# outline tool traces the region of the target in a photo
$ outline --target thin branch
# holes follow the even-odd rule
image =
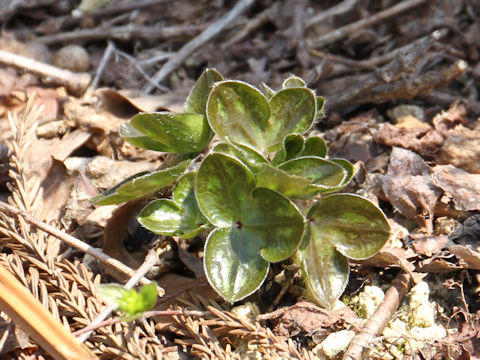
[[[406,273],[401,271],[392,282],[391,286],[387,291],[383,301],[374,313],[352,340],[349,347],[343,356],[343,360],[362,360],[365,350],[369,348],[376,337],[380,335],[390,320],[400,303],[403,297],[405,296],[411,285],[411,277]]]
[[[249,8],[253,4],[255,0],[239,0],[232,9],[221,18],[212,24],[200,34],[183,46],[173,57],[169,59],[153,77],[153,81],[156,83],[163,81],[169,74],[182,64],[185,59],[186,58],[201,46],[210,40],[219,33],[227,26],[238,16]],[[144,93],[150,93],[154,87],[149,83],[144,89]]]
[[[0,201],[0,210],[10,216],[19,216],[21,217],[30,224],[43,231],[59,239],[63,242],[97,259],[101,263],[106,266],[114,268],[117,271],[130,277],[134,275],[135,271],[121,262],[107,255],[103,252],[68,234],[47,224],[46,224],[14,206],[8,204],[4,202]],[[140,281],[141,284],[147,284],[151,281],[144,277]]]
[[[368,27],[386,20],[429,1],[430,0],[406,0],[384,10],[374,14],[368,18],[364,18],[358,21],[337,29],[321,36],[310,42],[309,46],[316,48],[321,48],[337,41],[357,32],[363,28]]]
[[[37,75],[45,77],[50,81],[66,86],[73,94],[82,94],[90,82],[91,78],[88,73],[76,73],[66,70],[29,58],[2,50],[0,50],[0,62],[8,66],[12,66]]]
[[[107,65],[110,60],[115,49],[115,47],[112,41],[108,41],[108,43],[107,47],[104,52],[103,56],[97,68],[94,79],[92,81],[87,91],[89,92],[93,92],[97,87],[99,83],[105,69]]]
[[[134,287],[145,275],[154,265],[158,264],[159,260],[158,256],[155,251],[151,250],[147,254],[143,263],[135,272],[127,282],[125,285],[125,289],[130,289]],[[96,329],[96,326],[101,323],[112,313],[113,309],[108,305],[101,313],[79,334],[78,339],[82,342],[88,339],[94,329]],[[163,292],[162,288],[159,290]]]
[[[318,14],[308,20],[305,25],[306,29],[316,24],[323,22],[327,19],[333,16],[346,13],[347,12],[354,7],[358,0],[345,0],[332,7],[322,11]]]
[[[62,43],[67,43],[83,41],[95,41],[109,39],[113,39],[123,41],[127,41],[133,39],[140,39],[155,40],[168,39],[177,36],[183,36],[196,34],[200,31],[204,30],[207,24],[164,27],[160,27],[142,26],[134,24],[128,24],[128,25],[116,27],[85,29],[69,32],[59,33],[36,38],[36,40],[48,45]]]

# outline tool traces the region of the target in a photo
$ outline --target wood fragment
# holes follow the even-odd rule
[[[0,50],[0,63],[18,68],[25,71],[44,77],[50,82],[60,84],[68,88],[73,93],[77,95],[82,94],[90,83],[91,77],[88,73],[76,73],[66,70],[26,57],[8,52],[4,50]]]
[[[162,81],[173,71],[179,66],[180,66],[187,57],[201,46],[218,34],[238,16],[248,9],[253,4],[255,0],[242,0],[237,2],[235,6],[221,18],[213,23],[200,34],[183,46],[174,56],[170,58],[152,78],[155,84]],[[146,93],[150,93],[153,90],[154,86],[149,84],[142,90]]]
[[[352,340],[349,347],[343,356],[343,360],[361,360],[366,350],[371,347],[371,345],[377,336],[381,334],[398,307],[402,299],[406,294],[412,284],[410,276],[406,273],[401,271],[392,282],[392,284],[386,293],[383,301],[372,316],[368,320],[359,332],[355,336]]]
[[[84,346],[56,319],[42,305],[15,277],[2,266],[0,266],[0,308],[18,325],[30,336],[50,355],[59,360],[93,360],[98,358],[93,353]]]
[[[389,8],[374,14],[371,16],[334,30],[311,41],[308,45],[314,48],[321,48],[333,43],[357,32],[362,29],[376,24],[391,18],[401,13],[409,10],[422,4],[427,2],[429,0],[405,0]]]
[[[11,217],[18,216],[22,218],[30,224],[43,231],[59,239],[63,242],[95,258],[102,264],[108,267],[112,267],[117,271],[122,273],[130,277],[134,275],[135,271],[121,262],[107,255],[103,252],[66,233],[47,224],[42,222],[30,215],[14,206],[8,204],[4,202],[0,201],[0,210]],[[140,281],[141,284],[147,284],[151,281],[144,277]]]

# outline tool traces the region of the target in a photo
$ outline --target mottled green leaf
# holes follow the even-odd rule
[[[304,238],[295,257],[299,262],[306,282],[312,294],[320,304],[326,307],[331,307],[344,291],[348,278],[348,262],[345,256],[355,259],[364,259],[372,256],[381,249],[388,239],[390,234],[390,226],[385,216],[381,210],[368,200],[359,196],[350,194],[337,194],[324,197],[316,201],[307,214],[308,223]]]
[[[185,108],[185,112],[190,113],[196,113],[201,115],[206,116],[206,105],[208,97],[215,82],[223,81],[223,77],[220,73],[213,69],[206,69],[202,74],[197,81],[195,85],[192,89],[186,101]]]
[[[205,261],[206,272],[210,274],[210,281],[223,297],[232,301],[242,298],[258,288],[258,281],[263,282],[264,274],[258,268],[264,269],[265,263],[280,261],[290,256],[296,249],[300,241],[304,227],[303,216],[292,202],[278,192],[264,188],[255,188],[254,176],[239,160],[224,154],[214,152],[206,157],[200,167],[196,181],[196,194],[200,209],[211,223],[224,229],[216,230],[211,237],[205,249],[214,262]],[[240,267],[241,273],[250,274],[251,279],[235,275],[236,285],[226,285],[227,279],[220,276],[233,277]],[[222,270],[221,274],[216,270],[211,269],[210,265]],[[223,245],[218,245],[220,254],[214,252],[218,243]],[[239,258],[254,256],[254,258],[246,258],[238,263]]]
[[[282,145],[275,155],[274,159],[272,161],[272,165],[277,165],[286,161],[294,158],[301,155],[304,149],[304,143],[305,141],[302,135],[296,134],[290,134],[285,137]]]
[[[344,159],[330,158],[329,160],[343,167],[347,174],[340,185],[339,184],[339,189],[340,189],[346,186],[351,180],[354,174],[354,168],[352,164],[348,161]]]
[[[255,174],[257,186],[275,190],[289,197],[303,197],[312,196],[320,190],[312,187],[312,181],[306,178],[289,174],[282,170],[269,164],[263,164],[259,172]]]
[[[131,121],[131,126],[152,139],[157,143],[164,145],[160,151],[175,153],[193,153],[202,151],[206,146],[210,140],[212,134],[207,121],[203,115],[191,113],[179,114],[168,112],[156,112],[152,113],[142,113],[135,115]]]
[[[264,92],[265,96],[267,99],[271,99],[276,93],[275,91],[264,83],[262,85]]]
[[[120,136],[126,141],[132,145],[140,148],[149,150],[158,151],[164,151],[165,145],[149,137],[133,127],[130,123],[123,123],[120,127]]]
[[[326,308],[331,308],[344,291],[348,281],[349,269],[348,261],[343,255],[338,252],[332,244],[328,243],[323,243],[314,232],[317,230],[312,229],[310,225],[307,225],[303,241],[299,249],[296,254],[296,259],[301,269],[303,278],[311,294],[319,304]]]
[[[323,116],[323,113],[326,101],[325,98],[321,97],[322,96],[318,96],[316,97],[317,101],[317,117],[319,118]]]
[[[302,154],[302,156],[315,156],[324,158],[326,156],[327,152],[327,147],[323,139],[317,136],[311,136],[305,140],[305,145]]]
[[[238,81],[223,81],[215,84],[207,103],[207,116],[210,126],[220,138],[227,142],[232,142],[256,149],[263,153],[267,146],[265,136],[270,115],[270,108],[267,99],[255,88],[245,83]]]
[[[242,299],[256,291],[261,285],[265,279],[269,268],[269,263],[260,256],[257,244],[255,244],[256,236],[248,237],[250,234],[235,228],[224,228],[213,231],[209,236],[205,245],[204,264],[206,276],[211,286],[226,300],[232,303]]]
[[[194,182],[196,173],[192,171],[183,176],[176,185],[173,192],[173,200],[165,199],[161,199],[153,201],[143,208],[139,215],[138,220],[140,223],[151,231],[163,235],[178,236],[187,239],[195,236],[207,226],[208,222],[203,215],[198,207],[194,191]]]
[[[143,197],[158,191],[176,181],[185,171],[191,162],[190,160],[185,160],[173,167],[168,168],[148,173],[144,172],[133,176],[126,179],[110,189],[90,199],[90,202],[100,205],[106,205],[115,204]]]
[[[304,80],[296,76],[292,75],[283,82],[282,87],[285,88],[304,87],[306,87],[306,84]]]
[[[260,169],[263,164],[267,164],[269,162],[263,156],[254,150],[250,148],[241,145],[235,144],[220,143],[212,150],[215,152],[224,154],[229,155],[239,160],[253,173],[257,173]]]
[[[316,116],[316,98],[314,92],[307,88],[287,88],[278,92],[271,98],[270,102],[271,116],[268,122],[268,126],[265,131],[267,148],[271,148],[281,143],[287,134],[296,133],[302,134],[310,128]]]

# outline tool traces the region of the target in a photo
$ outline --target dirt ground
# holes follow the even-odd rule
[[[0,211],[0,264],[20,282],[63,327],[76,335],[92,358],[111,359],[279,359],[480,359],[480,86],[480,0],[349,0],[337,1],[289,0],[185,0],[90,0],[0,0],[0,198],[11,206]],[[204,237],[187,240],[155,235],[140,227],[135,218],[145,199],[120,205],[94,206],[87,200],[134,174],[157,169],[169,161],[167,154],[134,148],[119,136],[119,126],[137,113],[164,110],[181,111],[189,91],[204,69],[213,67],[226,77],[277,89],[290,74],[298,75],[327,102],[312,131],[324,138],[331,157],[344,158],[355,164],[355,175],[345,191],[365,196],[380,206],[389,219],[393,235],[385,247],[372,258],[351,263],[350,281],[337,307],[328,310],[318,307],[306,291],[298,272],[286,263],[273,265],[267,280],[257,293],[234,305],[227,304],[207,285],[202,264]],[[164,289],[153,314],[132,322],[119,321],[115,314],[99,319],[105,305],[95,292],[98,283],[125,282],[130,278],[121,266],[137,269],[152,248],[161,260],[146,274]],[[20,305],[9,305],[7,292],[0,295],[0,359],[63,359],[52,352],[48,320],[35,332]],[[121,268],[105,266],[105,254],[119,261]],[[106,319],[90,333],[86,327]]]

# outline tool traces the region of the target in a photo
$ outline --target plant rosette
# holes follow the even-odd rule
[[[271,263],[292,258],[300,268],[307,287],[320,305],[330,308],[346,288],[349,272],[348,259],[365,259],[377,253],[389,238],[390,228],[384,213],[367,199],[351,194],[330,194],[340,190],[348,184],[354,173],[352,164],[343,159],[327,158],[327,145],[320,137],[305,135],[323,109],[324,100],[307,87],[301,78],[293,76],[285,80],[279,92],[264,86],[264,93],[252,86],[241,81],[225,80],[216,70],[206,69],[188,96],[183,114],[165,112],[139,114],[121,128],[121,134],[126,141],[144,149],[171,152],[177,155],[177,163],[172,167],[132,177],[93,199],[98,204],[118,203],[148,196],[176,182],[171,199],[152,200],[139,214],[139,223],[158,234],[188,238],[207,233],[204,256],[204,270],[210,285],[226,300],[233,303],[253,293],[263,284]],[[311,207],[302,213],[297,205],[318,197]],[[213,134],[220,139],[212,150],[210,145]]]

